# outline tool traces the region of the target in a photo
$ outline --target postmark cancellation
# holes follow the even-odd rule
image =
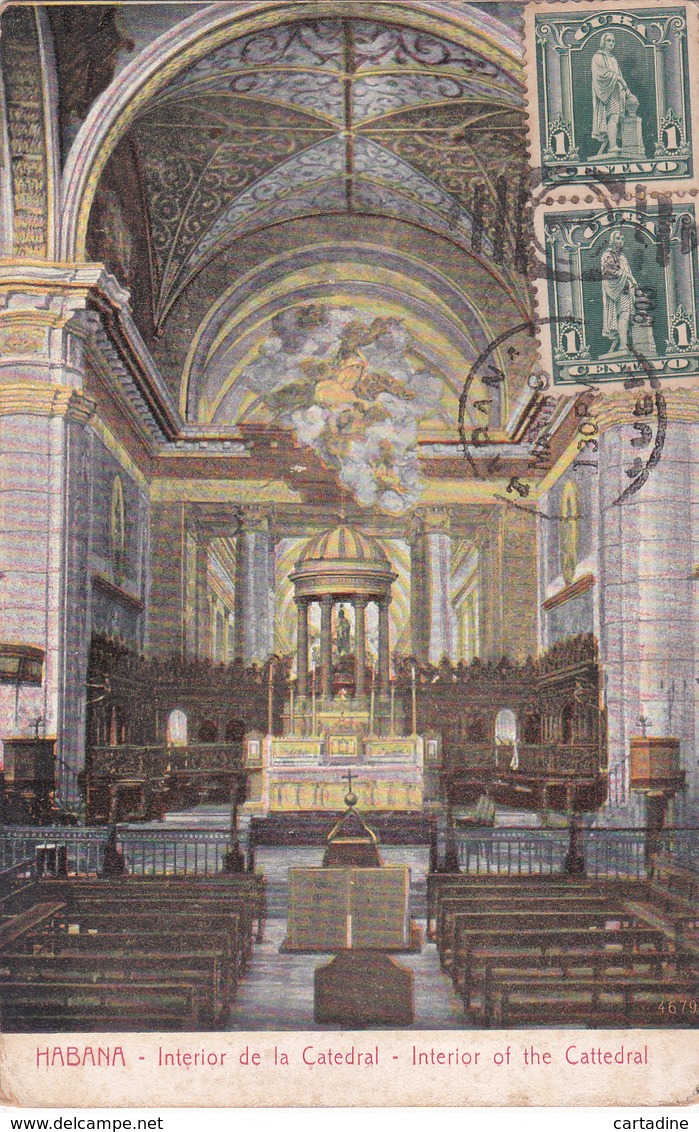
[[[695,384],[699,370],[699,340],[697,336],[697,235],[694,203],[670,204],[664,207],[543,211],[538,219],[546,260],[545,278],[538,280],[539,307],[547,313],[541,323],[540,341],[544,368],[552,375],[553,387],[570,391],[572,386],[591,383],[604,387],[631,380],[660,379],[672,385]]]

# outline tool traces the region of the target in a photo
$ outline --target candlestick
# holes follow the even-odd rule
[[[412,665],[411,693],[412,705],[412,735],[417,735],[416,703],[416,672],[415,665]]]
[[[370,734],[374,734],[375,704],[375,680],[376,674],[374,661],[372,661],[372,675],[370,701],[370,711],[369,730]]]
[[[274,665],[270,660],[268,680],[268,734],[271,735],[273,730],[273,681]]]
[[[314,738],[316,735],[316,676],[315,661],[312,667],[312,733]]]
[[[294,717],[294,689],[292,684],[290,691],[290,729],[292,736],[294,732],[295,715]]]
[[[391,737],[395,737],[395,684],[393,678],[391,679],[390,694],[390,731]]]

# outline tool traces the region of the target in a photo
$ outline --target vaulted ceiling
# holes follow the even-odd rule
[[[240,429],[247,422],[299,428],[297,386],[308,378],[310,356],[327,367],[338,362],[347,326],[361,324],[365,337],[382,319],[390,333],[372,360],[403,367],[403,401],[415,401],[427,381],[441,383],[438,401],[410,419],[414,434],[404,444],[455,442],[459,393],[469,366],[494,339],[531,317],[533,308],[527,269],[526,146],[519,63],[494,45],[498,20],[477,14],[477,34],[455,35],[370,18],[298,19],[231,39],[176,73],[142,107],[104,170],[92,212],[88,252],[105,261],[132,291],[135,312],[150,348],[190,429]],[[498,399],[488,386],[473,386],[490,408],[491,437],[504,427],[535,361],[535,343],[522,335],[508,355],[495,350],[491,360],[508,378]],[[261,383],[259,358],[277,357]],[[295,382],[291,403],[284,382]],[[396,327],[404,335],[398,354]],[[316,412],[312,399],[301,410]]]

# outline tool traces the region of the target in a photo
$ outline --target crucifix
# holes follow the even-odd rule
[[[352,790],[352,776],[351,769],[348,769],[347,773],[341,776],[343,781],[348,780],[348,790],[345,799],[345,804],[350,808],[356,805],[357,797]]]
[[[641,727],[642,735],[645,738],[647,734],[647,726],[650,720],[644,713],[639,716],[639,723]]]

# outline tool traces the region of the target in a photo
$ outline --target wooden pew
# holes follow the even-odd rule
[[[456,912],[490,912],[527,910],[544,912],[550,910],[570,911],[579,909],[583,911],[610,909],[615,907],[606,896],[586,893],[564,893],[560,894],[536,893],[526,896],[519,893],[513,893],[503,896],[488,893],[478,894],[453,894],[450,889],[440,896],[437,908],[437,933],[439,940],[443,939],[449,916]]]
[[[191,983],[165,980],[145,983],[128,980],[100,983],[43,979],[37,982],[15,981],[7,979],[0,988],[0,1027],[3,1032],[98,1031],[120,1031],[197,1030],[202,1028],[196,991]]]
[[[482,948],[501,948],[506,951],[518,950],[545,955],[550,950],[562,949],[595,951],[604,948],[623,954],[664,952],[669,949],[668,941],[662,931],[653,928],[637,926],[600,929],[595,927],[555,927],[527,929],[475,928],[468,926],[468,922],[458,918],[455,927],[453,956],[442,964],[451,973],[456,985],[460,985],[462,973],[468,969],[473,951]]]
[[[544,902],[537,907],[527,902],[521,907],[486,910],[464,910],[458,899],[445,899],[440,905],[440,925],[438,937],[438,946],[442,963],[448,962],[453,950],[454,934],[456,919],[472,928],[491,928],[503,930],[510,928],[522,930],[537,929],[543,932],[552,927],[605,929],[609,925],[632,926],[638,922],[638,916],[596,899],[592,906],[560,909],[554,902]]]
[[[518,950],[508,951],[495,949],[475,949],[471,952],[469,965],[464,970],[460,988],[466,1010],[483,1018],[486,1026],[492,1022],[494,1014],[494,985],[506,985],[510,977],[529,978],[534,985],[544,976],[569,980],[582,977],[598,980],[619,975],[639,975],[644,979],[656,978],[659,982],[666,976],[696,979],[699,972],[699,962],[695,957],[682,952],[623,952],[606,949],[549,949],[545,953],[533,954]]]
[[[190,899],[203,897],[244,902],[245,909],[257,925],[257,942],[262,941],[266,914],[266,881],[262,874],[233,874],[197,877],[185,876],[101,878],[62,880],[47,879],[40,882],[41,888],[49,892],[60,892],[61,898],[69,902],[91,897],[102,899],[106,897],[124,899],[144,897],[154,900],[173,898],[189,903]]]
[[[133,918],[141,915],[161,917],[158,929],[167,928],[167,918],[173,915],[187,915],[191,921],[188,935],[197,934],[197,925],[209,916],[235,916],[237,921],[236,936],[236,964],[238,971],[242,973],[252,954],[253,923],[251,907],[243,900],[190,900],[184,903],[176,899],[154,900],[140,899],[125,901],[104,899],[75,900],[69,904],[66,914],[66,923],[91,925],[92,919],[98,916],[103,924],[107,917],[112,920],[117,931],[120,922],[125,929]]]
[[[37,932],[19,942],[24,944],[23,949],[15,948],[17,954],[41,957],[70,957],[85,956],[89,960],[93,956],[109,955],[116,961],[133,960],[137,966],[142,959],[149,960],[155,955],[165,960],[171,957],[178,961],[183,951],[183,941],[180,933],[154,932],[141,933],[125,931],[112,933],[108,932],[69,934],[65,932]],[[229,936],[223,931],[198,932],[195,940],[190,941],[186,951],[192,953],[204,952],[220,956],[218,964],[223,977],[223,991],[232,1002],[240,976],[235,952],[231,949]]]
[[[74,953],[62,950],[58,955],[46,956],[6,953],[0,955],[0,1002],[5,983],[62,983],[89,982],[95,985],[136,982],[140,984],[175,982],[193,986],[198,1023],[207,1030],[226,1021],[231,1002],[230,981],[224,969],[224,954],[219,951],[182,951],[178,954],[161,952],[156,943],[150,955],[116,955],[110,952]]]
[[[535,874],[516,877],[495,874],[486,876],[457,873],[430,873],[427,877],[427,900],[428,928],[434,931],[438,901],[441,894],[450,889],[453,896],[458,893],[489,894],[505,896],[510,893],[524,896],[538,892],[553,896],[559,893],[585,893],[601,895],[608,891],[606,884],[591,879]]]
[[[492,978],[493,1017],[493,1025],[504,1027],[515,1024],[537,1025],[550,1023],[552,1016],[565,1017],[566,1021],[594,1027],[623,1026],[638,1027],[680,1025],[696,1027],[699,1007],[696,978],[679,977],[659,979],[630,974],[626,976],[610,975],[599,978],[570,978],[544,977],[533,982],[528,976],[520,978],[509,975],[503,980]],[[667,1002],[694,1004],[694,1009],[679,1010],[670,1018],[667,1013]],[[665,1003],[665,1014],[660,1010]]]
[[[21,938],[29,935],[38,928],[53,924],[57,918],[65,913],[65,903],[56,900],[42,902],[16,915],[7,917],[0,922],[0,952],[12,948]]]
[[[160,906],[147,911],[140,909],[126,913],[105,907],[81,908],[63,913],[57,927],[71,935],[105,932],[126,935],[147,933],[154,936],[163,933],[179,935],[181,947],[194,946],[201,933],[215,931],[223,932],[227,941],[226,948],[235,958],[237,973],[243,973],[250,951],[249,920],[243,920],[239,911],[200,909],[183,912],[181,903],[175,910],[164,910]]]

